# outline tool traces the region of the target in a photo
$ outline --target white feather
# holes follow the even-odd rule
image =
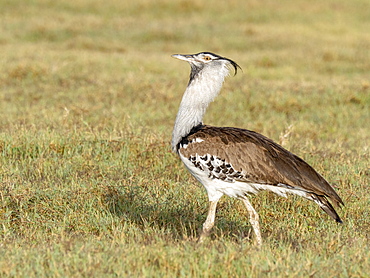
[[[209,104],[219,93],[225,78],[229,74],[228,61],[219,60],[219,66],[214,65],[206,70],[202,70],[191,82],[188,86],[183,96],[175,122],[172,137],[172,148],[175,152],[177,144],[178,144],[184,136],[188,135],[192,128],[202,123],[202,119]]]

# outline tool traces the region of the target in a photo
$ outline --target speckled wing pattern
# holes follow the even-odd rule
[[[179,145],[178,151],[185,157],[186,157],[198,168],[209,173],[209,178],[222,180],[226,182],[232,182],[239,181],[249,183],[265,184],[283,187],[293,189],[302,190],[311,194],[311,199],[328,207],[329,211],[334,210],[326,198],[330,198],[337,206],[344,203],[327,181],[302,159],[291,153],[276,143],[264,136],[255,132],[243,129],[227,127],[216,127],[201,125],[194,128],[187,137],[183,138]],[[327,213],[326,209],[322,207]]]

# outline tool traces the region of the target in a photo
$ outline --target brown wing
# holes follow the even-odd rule
[[[303,160],[285,149],[276,143],[264,136],[255,132],[238,128],[220,127],[202,126],[186,138],[186,142],[193,142],[185,148],[181,148],[181,152],[185,157],[189,157],[195,154],[202,155],[210,154],[219,157],[232,165],[234,169],[243,173],[243,181],[257,183],[276,185],[283,184],[288,186],[297,187],[320,196],[326,196],[332,200],[337,206],[344,203],[327,181]],[[203,140],[194,140],[197,138]]]

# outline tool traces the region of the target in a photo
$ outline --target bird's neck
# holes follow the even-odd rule
[[[177,146],[181,139],[189,134],[192,128],[202,123],[203,117],[210,102],[212,102],[219,92],[225,77],[228,73],[228,69],[225,67],[216,71],[209,70],[208,72],[201,72],[190,81],[188,86],[185,91],[179,109],[175,122],[172,137],[172,147],[173,151],[177,151]]]

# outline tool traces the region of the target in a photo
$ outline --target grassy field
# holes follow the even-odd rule
[[[370,270],[370,191],[369,187],[370,133],[370,4],[368,0],[288,1],[221,1],[216,5],[209,1],[89,0],[60,1],[42,0],[0,0],[0,237],[0,277],[368,277]],[[345,223],[338,226],[313,203],[294,197],[285,199],[266,192],[250,199],[260,214],[264,244],[261,250],[255,250],[251,228],[242,203],[224,196],[218,208],[215,228],[209,240],[200,246],[195,241],[208,209],[207,194],[190,175],[170,149],[171,130],[179,103],[188,80],[189,66],[170,57],[173,53],[195,53],[202,51],[211,51],[235,60],[244,69],[237,76],[228,78],[219,98],[211,105],[206,115],[205,124],[243,127],[263,133],[305,159],[330,181],[347,205],[338,211]]]

